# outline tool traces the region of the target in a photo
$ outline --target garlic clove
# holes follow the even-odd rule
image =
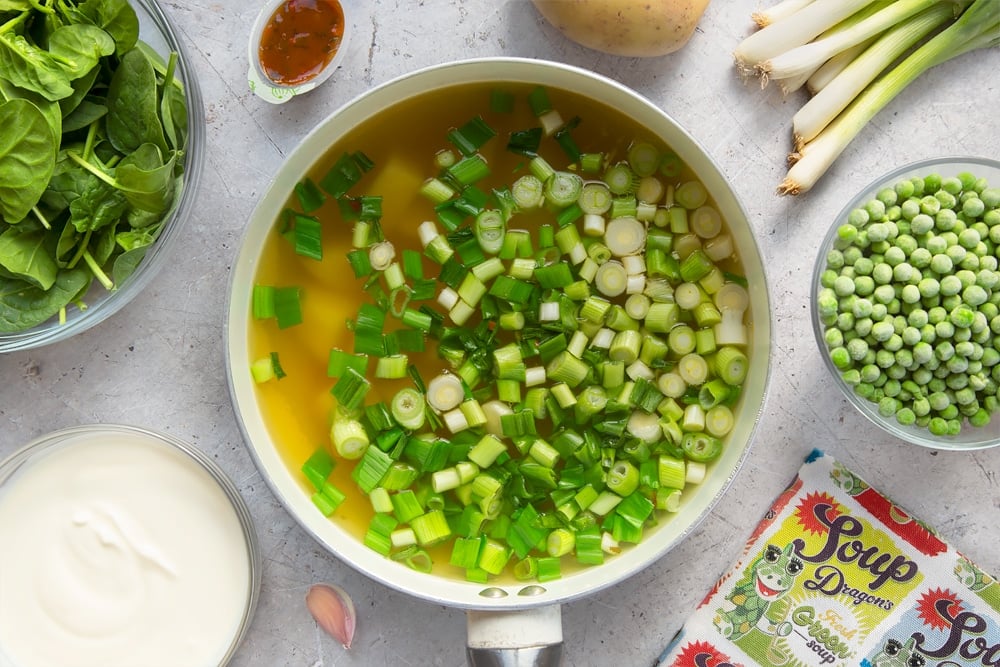
[[[316,584],[311,586],[306,596],[306,604],[311,614],[321,628],[341,643],[345,649],[350,649],[356,626],[356,617],[354,605],[347,593],[341,587],[331,584]]]

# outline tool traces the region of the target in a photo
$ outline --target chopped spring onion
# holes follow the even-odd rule
[[[541,125],[507,146],[529,157],[526,170],[511,186],[479,181],[491,175],[481,150],[496,134],[478,117],[448,135],[455,148],[431,162],[439,174],[422,185],[438,216],[415,227],[423,251],[406,248],[399,257],[380,225],[380,198],[341,197],[341,215],[355,224],[350,264],[371,298],[347,324],[354,335],[353,350],[331,350],[328,367],[337,404],[329,431],[334,456],[356,460],[351,476],[375,513],[364,538],[370,547],[421,572],[432,568],[429,546],[448,540],[451,565],[470,581],[485,582],[512,566],[515,576],[542,582],[560,577],[563,556],[594,565],[642,538],[655,510],[678,511],[685,483],[704,475],[711,448],[733,429],[733,410],[746,367],[743,296],[729,289],[725,265],[732,255],[732,239],[715,249],[708,243],[727,234],[702,185],[683,175],[685,167],[677,155],[641,141],[631,144],[627,154],[581,153],[570,135],[579,119],[564,124],[542,88],[534,93]],[[345,497],[326,480],[333,468],[320,461],[303,472],[316,490],[315,504],[329,515]],[[447,368],[425,384],[409,356],[426,347]],[[744,344],[715,340],[729,313],[742,328]],[[271,313],[276,289],[260,289],[260,312]],[[540,142],[561,146],[560,164],[541,157],[549,149]],[[426,273],[425,257],[440,267]]]
[[[617,217],[608,222],[604,238],[605,244],[612,254],[618,257],[622,257],[638,253],[646,244],[646,228],[642,223],[633,217]]]
[[[391,408],[393,418],[403,427],[409,430],[416,430],[421,428],[425,421],[425,409],[426,403],[423,395],[415,389],[407,387],[398,391],[392,399]]]
[[[554,173],[544,184],[544,197],[551,205],[561,208],[569,206],[577,201],[582,190],[583,184],[582,178],[578,175],[570,172],[559,171]]]
[[[496,131],[487,124],[481,116],[476,116],[459,128],[455,129],[448,133],[447,138],[461,151],[464,156],[470,156],[476,153],[487,141],[496,136]]]
[[[607,168],[604,174],[603,179],[612,193],[616,195],[624,195],[634,193],[639,185],[640,180],[627,163],[621,162]]]
[[[628,148],[627,155],[628,163],[635,174],[641,178],[651,176],[658,170],[660,163],[660,152],[658,148],[649,142],[639,141],[634,143]]]

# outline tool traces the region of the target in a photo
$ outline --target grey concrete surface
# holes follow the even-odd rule
[[[57,428],[92,422],[131,423],[171,433],[208,452],[233,479],[250,506],[264,551],[262,596],[252,627],[233,664],[239,667],[283,665],[309,667],[372,665],[456,667],[464,663],[465,618],[463,612],[415,599],[368,580],[329,555],[298,526],[273,497],[251,461],[238,430],[226,388],[222,338],[227,279],[246,220],[283,158],[314,125],[342,104],[375,85],[427,65],[474,56],[513,55],[556,60],[591,69],[630,86],[663,107],[699,141],[730,178],[748,213],[768,264],[775,333],[771,389],[749,459],[722,501],[691,537],[652,566],[615,587],[563,606],[567,665],[651,665],[680,624],[737,553],[755,523],[814,446],[825,449],[942,534],[986,570],[1000,574],[1000,448],[970,453],[937,452],[911,447],[876,430],[842,398],[826,376],[808,321],[810,271],[822,235],[847,196],[885,170],[918,159],[950,154],[1000,155],[999,52],[969,54],[926,74],[872,121],[813,192],[796,199],[775,196],[789,146],[790,117],[806,97],[741,83],[732,65],[730,51],[750,31],[751,0],[713,1],[685,49],[670,56],[644,60],[608,56],[571,44],[545,23],[527,0],[357,0],[348,51],[339,72],[320,88],[283,106],[268,106],[246,87],[248,33],[261,3],[236,0],[164,0],[163,7],[178,28],[204,93],[209,147],[195,218],[171,263],[139,297],[115,317],[83,335],[46,348],[0,356],[0,459],[31,439]],[[352,594],[359,616],[354,646],[349,653],[316,628],[302,601],[309,584],[336,582]]]

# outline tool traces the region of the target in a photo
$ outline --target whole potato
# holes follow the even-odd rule
[[[680,49],[689,40],[710,0],[533,0],[535,6],[545,19],[570,39],[584,46],[614,55],[637,57],[649,57],[665,55]]]

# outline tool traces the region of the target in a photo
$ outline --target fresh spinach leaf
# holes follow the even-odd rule
[[[153,144],[144,144],[122,161],[115,171],[115,181],[133,207],[154,213],[161,213],[167,210],[173,201],[174,191],[174,166],[176,159],[176,154],[172,152],[168,161],[164,162],[158,149]]]
[[[101,67],[96,67],[83,76],[73,80],[71,84],[73,88],[73,93],[69,96],[59,100],[59,106],[63,117],[65,118],[73,112],[92,91],[95,86],[98,76],[101,72]]]
[[[123,153],[131,153],[144,143],[152,143],[166,154],[167,149],[159,115],[156,74],[148,58],[138,48],[125,53],[111,80],[108,91],[107,105],[109,111],[106,121],[107,134],[112,145]]]
[[[74,24],[58,28],[49,36],[48,45],[49,53],[56,59],[66,72],[70,80],[85,76],[99,64],[101,58],[115,53],[115,41],[106,31],[94,25]]]
[[[21,280],[0,277],[0,333],[18,332],[38,325],[54,316],[71,301],[86,290],[92,279],[90,272],[83,268],[60,271],[52,287],[46,291]]]
[[[0,0],[0,12],[27,12],[32,8],[31,3],[27,0]]]
[[[103,29],[109,33],[117,45],[116,52],[122,54],[130,50],[136,45],[139,35],[139,21],[135,11],[127,0],[85,0],[79,7],[79,11],[95,25]]]
[[[149,244],[141,246],[138,246],[119,255],[115,259],[112,269],[112,279],[116,285],[122,284],[126,279],[132,275],[147,253],[149,248]]]
[[[19,223],[38,202],[54,170],[58,145],[45,115],[32,103],[23,99],[13,99],[0,104],[0,125],[4,130],[0,135],[0,214],[9,223]]]
[[[22,279],[36,287],[45,290],[50,289],[55,282],[58,269],[55,260],[48,247],[50,236],[45,230],[26,231],[13,227],[0,234],[0,263],[9,274]]]
[[[51,127],[54,139],[58,141],[63,133],[62,120],[59,103],[47,100],[37,93],[14,86],[0,77],[0,102],[16,99],[24,99],[35,105],[43,114]]]
[[[83,100],[72,113],[65,117],[63,121],[63,132],[68,133],[88,127],[108,114],[108,110],[105,105],[96,103],[88,100]]]
[[[24,36],[12,31],[0,32],[0,70],[2,77],[14,85],[36,92],[51,101],[56,101],[72,94],[71,80],[66,71],[52,55],[28,41]]]
[[[115,223],[121,219],[127,209],[128,203],[122,193],[108,184],[91,174],[86,186],[79,196],[70,203],[69,207],[71,224],[80,232],[93,231]]]

